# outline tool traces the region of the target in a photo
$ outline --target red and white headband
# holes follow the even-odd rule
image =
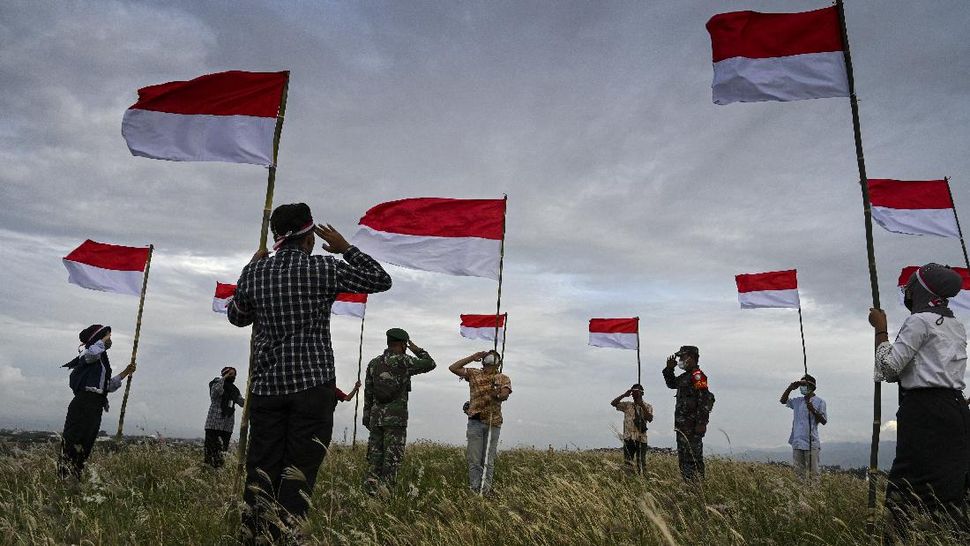
[[[278,235],[274,238],[275,242],[273,246],[274,251],[278,250],[286,240],[303,235],[313,230],[314,226],[312,218],[307,224],[295,231],[289,231],[284,234]]]

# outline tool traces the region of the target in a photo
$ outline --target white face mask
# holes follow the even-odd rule
[[[493,352],[483,357],[482,361],[483,365],[488,366],[492,366],[498,364],[498,358]]]
[[[677,364],[680,369],[685,370],[687,369],[687,363],[686,359],[680,358],[682,359],[679,359]]]

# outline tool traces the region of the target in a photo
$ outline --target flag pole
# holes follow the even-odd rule
[[[501,372],[503,368],[504,364],[504,357],[505,345],[507,336],[508,314],[507,311],[504,315],[504,317],[502,343],[500,354],[500,364],[499,371]]]
[[[364,313],[364,314],[361,318],[361,322],[359,348],[358,368],[357,373],[357,382],[359,383],[361,379],[362,367],[362,350],[364,334],[364,326],[366,314],[366,307]],[[354,397],[355,399],[355,409],[352,442],[352,449],[354,449],[356,445],[358,414],[360,402],[359,388]]]
[[[871,208],[863,149],[857,96],[855,92],[853,71],[844,10],[843,0],[836,0],[836,5],[844,48],[843,54],[845,60],[856,152],[859,174],[859,181],[862,194],[869,274],[873,308],[880,308],[880,303],[872,229]],[[869,518],[867,522],[867,531],[871,536],[875,536],[877,512],[876,504],[879,439],[881,420],[881,383],[874,380],[872,435],[870,450],[870,461],[868,473],[868,500]]]
[[[637,344],[637,383],[642,385],[641,380],[641,360],[640,347],[639,324],[639,317],[635,317],[637,321],[637,332],[636,336]]]
[[[148,248],[148,257],[146,262],[144,275],[136,321],[136,326],[134,335],[130,365],[134,367],[136,363],[137,350],[140,337],[140,331],[145,298],[146,293],[151,260],[153,253],[154,247],[151,243]],[[133,372],[127,376],[126,385],[119,417],[119,422],[116,434],[116,439],[120,440],[123,435],[123,429],[127,403],[129,398],[130,390],[133,374]]]
[[[259,249],[265,251],[267,247],[268,231],[275,187],[277,158],[285,114],[289,80],[289,72],[283,88],[280,107],[274,134],[273,149],[273,164],[268,167],[268,179],[261,226]],[[250,341],[250,353],[246,392],[240,424],[239,441],[237,452],[237,464],[235,480],[238,484],[244,470],[248,443],[249,419],[249,411],[251,396],[251,385],[254,362],[254,341],[256,325],[254,323]]]
[[[798,311],[799,321],[801,340],[803,355],[803,364],[804,372],[807,376],[808,372],[807,367],[807,356],[803,322],[802,310],[799,304]]]
[[[953,200],[952,192],[949,183],[949,177],[945,177],[946,184],[951,203],[953,207],[953,211],[962,249],[966,266],[970,271],[970,259],[968,255],[962,230],[956,210],[955,202]]]
[[[502,287],[504,264],[504,251],[506,231],[507,204],[508,198],[507,194],[503,194],[503,214],[502,237],[500,245],[500,257],[497,296],[496,318],[493,345],[493,350],[497,352],[498,348],[498,322],[497,318],[501,313],[501,303]],[[482,478],[480,484],[479,492],[480,496],[484,496],[484,489],[487,478],[489,465],[488,457],[492,433],[491,416],[489,413],[489,424],[484,447],[484,452],[482,470]],[[500,370],[504,365],[504,357],[500,363]],[[504,338],[503,340],[503,357],[504,355]]]

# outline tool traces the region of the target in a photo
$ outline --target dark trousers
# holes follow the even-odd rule
[[[219,468],[223,466],[224,462],[224,458],[223,454],[228,451],[230,441],[232,432],[210,429],[205,429],[204,453],[204,462],[214,468]]]
[[[623,451],[625,465],[629,471],[635,471],[638,473],[644,473],[646,469],[646,458],[647,446],[646,442],[642,442],[634,440],[624,440]]]
[[[686,435],[677,430],[677,439],[678,461],[682,476],[685,481],[690,481],[704,478],[705,474],[705,465],[703,457],[703,436],[695,435]]]
[[[89,456],[99,433],[105,400],[105,396],[92,392],[79,392],[73,399],[69,405],[62,434],[62,444],[58,472],[61,477],[73,476],[79,480],[85,463]]]
[[[306,517],[309,503],[302,497],[310,498],[318,471],[331,441],[335,392],[333,382],[292,394],[269,396],[252,395],[250,401],[249,427],[249,444],[246,463],[247,474],[244,500],[249,508],[242,523],[256,535],[267,529],[276,537],[279,531],[272,523],[278,517],[285,523],[289,524]]]

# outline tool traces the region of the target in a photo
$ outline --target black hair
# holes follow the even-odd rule
[[[308,223],[312,221],[312,215],[309,206],[304,203],[294,203],[277,206],[272,213],[270,219],[270,225],[275,238],[290,232],[295,232],[299,230]],[[311,231],[304,235],[299,237],[294,237],[283,242],[282,246],[289,246],[302,242],[306,236],[312,236],[313,232]]]

